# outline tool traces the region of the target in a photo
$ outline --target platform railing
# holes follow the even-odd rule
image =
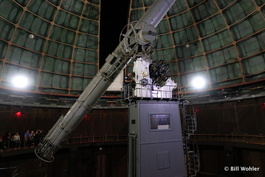
[[[260,145],[265,145],[265,135],[260,134],[260,135],[241,134],[193,134],[191,138],[197,141],[201,141],[216,142],[224,142],[241,143],[251,144]]]
[[[69,145],[70,144],[77,144],[96,143],[101,143],[110,142],[108,143],[115,142],[126,142],[128,139],[128,135],[112,134],[113,135],[106,134],[105,135],[99,136],[95,135],[87,136],[81,136],[83,135],[78,136],[74,136],[67,139],[65,144]],[[20,144],[22,145],[18,147],[12,147],[10,144],[10,142],[5,144],[1,145],[0,152],[13,151],[28,149],[34,148],[38,145],[37,144],[33,144],[29,146],[26,146],[26,144],[23,140]],[[2,141],[1,143],[3,143]]]
[[[177,86],[173,85],[165,85],[162,89],[160,88],[155,87],[153,84],[147,84],[143,86],[142,84],[138,83],[130,83],[122,87],[123,92],[123,96],[125,99],[130,98],[136,97],[141,98],[148,98],[152,99],[156,98],[161,99],[165,98],[166,99],[172,99],[174,95],[176,95],[178,91],[178,90],[174,88]]]
[[[67,143],[67,144],[78,143],[86,143],[103,142],[114,142],[123,141],[127,141],[128,137],[127,135],[121,135],[117,134],[111,135],[106,134],[102,136],[94,136],[96,135],[88,136],[76,136],[68,138]]]

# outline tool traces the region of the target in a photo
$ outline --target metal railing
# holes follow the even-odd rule
[[[191,136],[191,138],[197,141],[203,141],[220,142],[225,142],[242,143],[259,145],[265,145],[265,136],[263,135],[258,135],[240,134],[195,134]]]
[[[174,95],[178,94],[177,93],[177,89],[174,88],[177,86],[173,85],[165,85],[163,88],[163,89],[158,88],[151,84],[147,84],[144,86],[139,83],[130,83],[126,85],[125,85],[122,90],[123,90],[123,97],[126,98],[138,97],[139,98],[151,98],[151,99],[155,98],[164,99],[162,98],[172,99]]]
[[[88,136],[82,136],[72,137],[68,138],[67,143],[67,144],[86,143],[93,143],[97,142],[95,143],[104,142],[112,142],[127,141],[128,139],[128,135],[118,135],[120,134],[113,135],[109,135],[105,134],[104,136],[94,136],[96,135]]]
[[[71,137],[66,140],[66,144],[78,144],[95,143],[114,142],[124,142],[128,140],[128,135],[122,135],[118,134],[110,135],[106,134],[102,136],[97,136],[93,135],[89,136],[77,136]],[[8,143],[3,144],[3,148],[0,149],[0,152],[14,151],[28,149],[36,148],[37,144],[33,144],[29,146],[26,145],[25,141],[20,142],[21,146],[17,147],[13,147]]]

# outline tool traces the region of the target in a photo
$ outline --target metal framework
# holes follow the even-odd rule
[[[0,89],[16,90],[10,81],[15,74],[28,76],[30,83],[30,88],[22,90],[25,92],[67,96],[79,96],[86,86],[96,74],[99,68],[99,46],[100,0],[72,1],[61,1],[53,0],[35,1],[31,0],[27,1],[8,0],[8,1],[0,1]]]
[[[170,71],[168,75],[178,84],[179,90],[178,94],[182,95],[204,91],[210,91],[251,84],[265,81],[265,58],[264,53],[265,49],[264,42],[265,17],[264,10],[264,2],[255,0],[235,0],[223,1],[215,0],[211,1],[203,0],[196,1],[180,0],[175,3],[167,14],[166,18],[158,25],[158,45],[152,57],[155,61],[163,58],[170,66]],[[129,21],[136,21],[144,11],[150,5],[150,1],[145,0],[141,3],[132,0],[131,4]],[[207,79],[207,87],[199,91],[191,87],[190,82],[195,75],[201,75]],[[132,64],[127,70],[131,71]]]

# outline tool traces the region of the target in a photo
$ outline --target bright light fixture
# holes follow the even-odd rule
[[[196,88],[197,89],[201,89],[205,88],[206,84],[206,79],[200,76],[196,76],[198,77],[193,78],[191,82],[192,87]]]
[[[21,89],[25,88],[29,85],[29,81],[27,77],[23,76],[16,76],[12,79],[12,83],[16,88],[20,88]]]

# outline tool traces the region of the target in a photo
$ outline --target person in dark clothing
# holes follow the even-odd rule
[[[10,149],[12,146],[12,135],[9,131],[6,135],[4,142],[6,147],[8,148],[6,149]]]
[[[133,87],[135,87],[135,82],[133,76],[133,74],[131,73],[127,73],[127,74],[124,78],[124,98],[128,98],[130,96],[130,92],[131,92]]]
[[[3,138],[4,137],[0,136],[0,151],[1,153],[4,149],[4,145]]]
[[[29,147],[30,145],[30,141],[31,143],[30,139],[30,135],[31,135],[29,130],[27,130],[24,134],[24,147]]]
[[[42,132],[39,128],[35,133],[34,141],[34,145],[38,145],[41,139],[42,133]]]

